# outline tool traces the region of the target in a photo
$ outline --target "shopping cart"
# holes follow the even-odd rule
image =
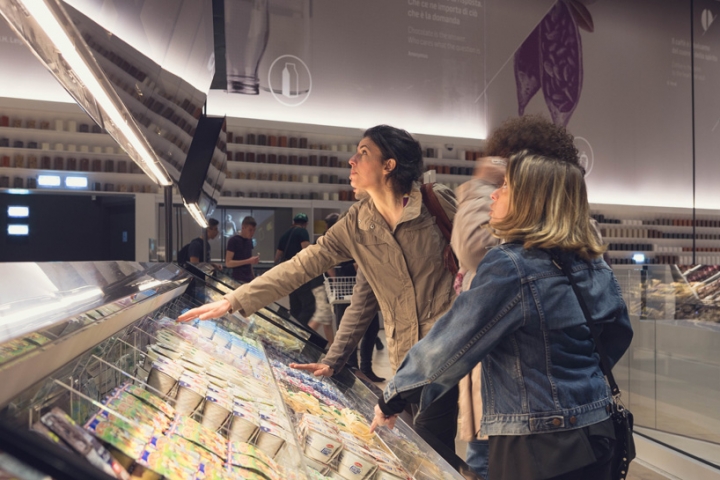
[[[356,276],[332,277],[324,276],[324,284],[329,303],[332,305],[341,304],[349,304],[352,294],[353,288],[356,282]]]

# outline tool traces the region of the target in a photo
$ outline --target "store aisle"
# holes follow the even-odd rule
[[[637,462],[631,464],[630,472],[628,476],[628,480],[661,480],[674,479],[675,477],[666,476],[656,472],[644,466]],[[373,371],[379,376],[390,380],[392,373],[387,352],[387,347],[381,351],[374,349],[373,360]],[[456,450],[459,455],[464,458],[466,446],[466,442],[456,439]],[[380,330],[379,335],[384,345],[387,346],[384,330]],[[387,381],[375,384],[380,388],[383,389],[387,383]]]

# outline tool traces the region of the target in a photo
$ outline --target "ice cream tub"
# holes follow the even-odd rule
[[[271,457],[275,457],[285,443],[286,432],[278,426],[266,421],[261,421],[259,427],[258,435],[255,444],[257,447]]]
[[[152,346],[157,353],[174,360],[176,360],[180,358],[183,353],[172,346],[162,342],[158,342]]]
[[[357,480],[364,479],[372,474],[377,468],[376,462],[372,459],[368,452],[351,445],[346,445],[339,454],[339,460],[337,469],[337,473],[347,480]]]
[[[257,413],[250,409],[238,408],[236,405],[233,410],[233,414],[229,434],[231,441],[248,442],[254,437],[258,430],[260,421]]]
[[[201,386],[184,376],[178,381],[178,390],[176,398],[175,410],[178,414],[185,415],[191,414],[200,404],[204,398],[204,390]]]
[[[212,430],[218,430],[229,416],[231,412],[231,403],[225,398],[209,394],[205,398],[206,400],[204,406],[202,424],[203,426]]]
[[[310,429],[305,432],[304,445],[304,455],[326,464],[330,463],[335,456],[339,453],[342,447],[342,443],[339,438],[335,437]]]
[[[176,367],[157,361],[152,364],[147,384],[163,395],[167,395],[174,387],[180,375],[180,371]]]

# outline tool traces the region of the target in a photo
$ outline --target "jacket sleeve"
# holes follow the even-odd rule
[[[335,372],[339,372],[344,366],[349,356],[359,343],[379,309],[378,303],[372,289],[363,274],[362,270],[358,270],[351,300],[350,306],[346,309],[336,333],[335,338],[326,356],[321,362],[333,368]]]
[[[619,285],[613,273],[613,281],[620,297],[622,302],[622,308],[618,316],[611,322],[601,324],[602,328],[600,335],[600,340],[603,345],[610,364],[611,368],[621,359],[629,347],[634,334],[631,325],[626,304],[622,300],[622,293]]]
[[[425,408],[455,385],[508,335],[523,325],[523,314],[516,309],[521,309],[522,291],[521,279],[516,267],[506,253],[499,249],[491,249],[481,263],[469,290],[460,294],[449,311],[435,323],[429,334],[412,347],[400,366],[394,378],[390,380],[384,391],[384,402],[389,412],[394,410],[392,405],[417,395],[416,389],[420,389],[420,410]]]
[[[352,258],[348,245],[350,237],[349,232],[348,217],[345,217],[324,235],[318,239],[317,244],[309,246],[301,251],[291,259],[278,265],[259,277],[224,296],[231,304],[232,311],[236,311],[245,316],[250,315],[266,305],[287,295],[305,283],[322,274],[330,268],[337,264]]]
[[[453,227],[451,245],[459,261],[461,269],[467,270],[468,275],[474,275],[480,262],[487,252],[489,247],[497,245],[499,242],[488,227],[490,207],[492,201],[490,196],[497,187],[493,184],[481,179],[473,179],[459,186],[456,191],[458,206]]]

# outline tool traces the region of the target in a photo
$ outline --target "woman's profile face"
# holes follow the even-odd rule
[[[493,202],[490,208],[490,223],[497,222],[503,220],[507,215],[509,207],[509,188],[506,179],[501,187],[497,188],[491,195]]]
[[[351,168],[350,179],[350,184],[356,191],[371,190],[378,188],[384,184],[384,175],[382,156],[380,149],[370,138],[366,137],[359,142],[356,153],[348,162]]]

